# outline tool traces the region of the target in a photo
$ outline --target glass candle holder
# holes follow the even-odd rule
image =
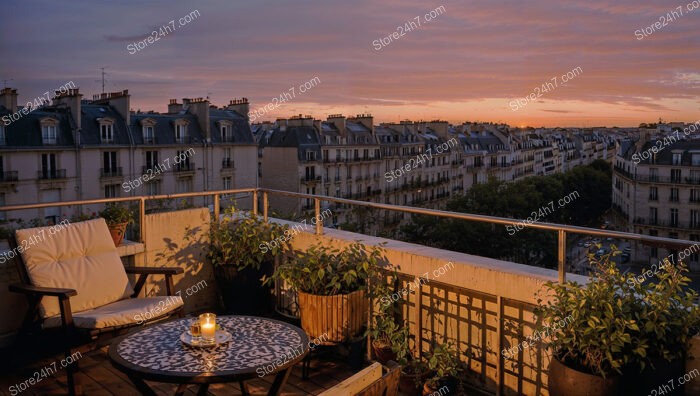
[[[212,313],[205,313],[198,316],[201,330],[201,336],[204,342],[215,342],[216,338],[216,315]]]

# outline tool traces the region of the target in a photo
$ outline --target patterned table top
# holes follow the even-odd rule
[[[180,341],[180,335],[187,330],[194,318],[184,318],[150,326],[115,341],[110,348],[110,358],[133,371],[163,375],[184,376],[212,375],[220,376],[261,374],[265,375],[279,371],[290,363],[301,359],[309,351],[309,340],[305,333],[299,328],[277,320],[247,316],[217,316],[217,322],[222,328],[232,334],[232,341],[213,347],[203,348],[187,346]]]

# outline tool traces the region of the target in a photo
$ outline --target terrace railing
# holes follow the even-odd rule
[[[509,225],[556,232],[558,240],[557,249],[558,279],[562,284],[566,279],[566,246],[567,236],[576,234],[603,237],[610,237],[649,244],[654,246],[675,249],[693,246],[699,242],[624,232],[542,222],[529,222],[524,220],[423,208],[355,200],[351,199],[316,195],[262,188],[245,188],[240,189],[170,194],[150,196],[140,196],[28,204],[14,205],[0,207],[0,211],[8,211],[115,202],[128,202],[139,201],[139,218],[140,236],[144,235],[146,208],[146,202],[154,200],[200,197],[208,197],[212,199],[214,213],[217,218],[220,211],[220,199],[221,195],[242,194],[252,194],[253,213],[258,214],[261,198],[263,216],[267,221],[269,210],[269,195],[275,195],[312,200],[316,218],[321,219],[321,203],[325,202],[378,209],[399,212],[501,225]],[[323,235],[323,220],[316,222],[315,232],[319,235]]]

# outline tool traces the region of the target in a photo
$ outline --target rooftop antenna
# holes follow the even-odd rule
[[[3,82],[3,88],[7,88],[7,83],[11,81],[13,81],[13,79],[6,79],[2,80]]]
[[[101,82],[101,93],[105,94],[106,75],[105,68],[107,67],[100,67],[99,70],[101,70],[101,79],[95,80],[95,82]]]

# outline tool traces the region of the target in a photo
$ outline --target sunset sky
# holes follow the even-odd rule
[[[700,120],[700,9],[687,10],[687,1],[448,1],[436,2],[397,0],[371,1],[165,1],[144,3],[133,1],[4,1],[0,19],[0,80],[13,79],[7,85],[19,90],[21,104],[73,80],[87,99],[100,92],[99,67],[107,67],[107,91],[129,90],[133,109],[165,111],[168,98],[209,97],[214,105],[223,105],[233,98],[248,97],[253,111],[292,87],[296,87],[296,97],[263,116],[262,120],[302,113],[325,119],[328,114],[373,113],[376,122],[440,118],[456,123],[466,121],[501,121],[512,125],[551,126],[632,126],[659,119],[693,122]],[[126,46],[147,38],[152,31],[174,19],[176,30],[132,55]],[[419,15],[422,25],[377,51],[373,41],[391,34]],[[559,85],[535,101],[513,112],[511,101],[527,96],[556,77]],[[680,5],[684,15],[667,21],[667,25],[639,41],[634,31],[650,26]],[[297,87],[317,76],[321,83],[302,95]],[[445,13],[426,23],[423,15],[443,5]],[[179,26],[178,19],[197,9],[200,15],[184,26]],[[564,85],[561,76],[578,67],[583,72]]]

